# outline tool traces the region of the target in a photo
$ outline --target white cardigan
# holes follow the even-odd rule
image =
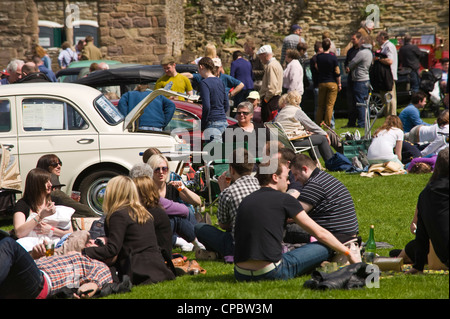
[[[303,69],[298,59],[294,59],[288,64],[286,68],[283,72],[283,87],[287,89],[288,92],[296,90],[302,96],[304,92],[303,79]]]

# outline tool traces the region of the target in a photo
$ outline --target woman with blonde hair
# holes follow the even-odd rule
[[[201,198],[195,193],[187,188],[182,181],[169,181],[169,167],[167,158],[161,154],[155,154],[150,157],[147,163],[153,170],[153,180],[160,195],[160,197],[177,202],[182,202],[188,205],[193,205],[198,206],[202,204]],[[171,222],[173,233],[173,245],[180,246],[183,251],[192,251],[195,245],[199,249],[204,249],[204,246],[197,241],[194,231],[194,226],[197,222],[194,216],[192,206],[188,218],[182,218],[178,216],[169,216]]]
[[[385,120],[382,126],[375,131],[371,144],[368,150],[367,157],[370,164],[378,164],[391,161],[399,163],[403,168],[403,163],[401,162],[402,156],[402,148],[404,136],[403,127],[402,123],[399,117],[395,115],[388,115]]]
[[[311,140],[313,145],[319,149],[319,153],[323,158],[325,162],[333,156],[333,151],[330,146],[330,141],[326,132],[307,116],[301,108],[300,104],[302,97],[298,91],[290,91],[289,93],[282,95],[279,101],[279,106],[280,110],[276,118],[276,122],[280,123],[283,127],[286,133],[289,138],[311,134]],[[309,146],[309,141],[304,139],[302,140],[292,141],[295,147]],[[312,151],[309,156],[313,157]]]
[[[172,231],[169,217],[163,208],[160,203],[160,195],[153,180],[150,176],[143,175],[132,178],[137,187],[141,204],[144,206],[153,217],[153,219],[158,245],[165,260],[168,265],[172,266]]]
[[[41,58],[44,63],[44,66],[50,70],[52,70],[52,63],[51,59],[44,48],[41,46],[37,44],[34,47],[35,54]]]
[[[88,247],[83,250],[83,254],[95,259],[105,262],[111,267],[113,277],[116,282],[123,280],[123,276],[128,275],[134,285],[155,283],[176,278],[174,274],[166,265],[158,245],[154,224],[154,219],[150,212],[141,204],[137,187],[130,177],[120,175],[111,179],[106,186],[103,209],[106,215],[105,232],[107,239],[105,245],[100,247]]]
[[[196,58],[195,60],[190,63],[193,64],[198,64],[199,61],[204,57],[208,57],[212,59],[216,58],[218,57],[217,53],[217,49],[214,43],[209,43],[205,46],[205,50],[204,55],[205,56]]]

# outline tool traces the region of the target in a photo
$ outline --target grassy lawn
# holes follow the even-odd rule
[[[199,261],[200,265],[208,271],[205,275],[187,276],[179,277],[175,280],[154,285],[133,287],[130,293],[109,296],[108,299],[179,299],[170,304],[179,306],[185,303],[196,302],[192,299],[232,299],[236,302],[245,302],[250,299],[380,299],[387,301],[393,299],[449,299],[449,278],[448,273],[429,273],[413,276],[402,273],[382,273],[380,280],[379,288],[367,288],[355,290],[314,291],[303,287],[304,282],[311,277],[307,275],[286,281],[261,282],[257,283],[239,283],[234,279],[233,270],[233,265],[225,264],[221,261]],[[413,237],[409,231],[409,227],[414,211],[418,196],[428,181],[431,174],[391,176],[369,178],[340,172],[331,173],[347,186],[354,200],[362,238],[367,241],[370,224],[375,225],[375,241],[380,242],[386,242],[396,248],[403,248]],[[347,129],[339,129],[347,122],[343,119],[337,119],[337,133],[343,132]],[[3,221],[0,228],[5,229],[11,229],[11,222]],[[388,256],[389,249],[378,249],[378,254],[382,256]],[[195,259],[194,253],[182,253],[190,259]],[[375,127],[380,126],[384,119],[379,119]],[[435,119],[427,119],[431,124]],[[158,302],[154,301],[153,305],[158,306]],[[213,223],[217,219],[213,215]],[[160,304],[165,306],[167,301]]]

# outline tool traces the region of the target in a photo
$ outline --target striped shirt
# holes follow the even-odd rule
[[[99,288],[108,283],[112,283],[112,279],[110,270],[108,266],[102,262],[80,254],[73,254],[69,255],[66,255],[46,257],[39,258],[36,262],[38,267],[50,280],[51,290],[50,295],[54,293],[59,289],[64,287],[69,288],[78,288],[82,285],[89,282],[93,282],[97,284]]]
[[[236,180],[236,181],[224,190],[219,196],[219,201],[217,215],[218,221],[223,224],[232,224],[232,234],[234,237],[234,227],[236,215],[239,206],[242,200],[248,195],[261,188],[258,180],[254,176],[248,175],[244,175]]]
[[[353,200],[348,190],[338,179],[327,173],[316,168],[311,175],[308,181],[304,186],[298,199],[301,202],[309,204],[313,206],[312,210],[307,214],[318,224],[329,231],[334,234],[347,234],[354,235],[359,232],[358,223]]]

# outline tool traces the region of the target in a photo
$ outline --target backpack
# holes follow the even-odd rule
[[[350,172],[355,170],[355,168],[352,163],[347,157],[342,154],[338,152],[336,152],[331,158],[326,161],[325,162],[325,166],[328,170],[333,171],[343,171]]]

